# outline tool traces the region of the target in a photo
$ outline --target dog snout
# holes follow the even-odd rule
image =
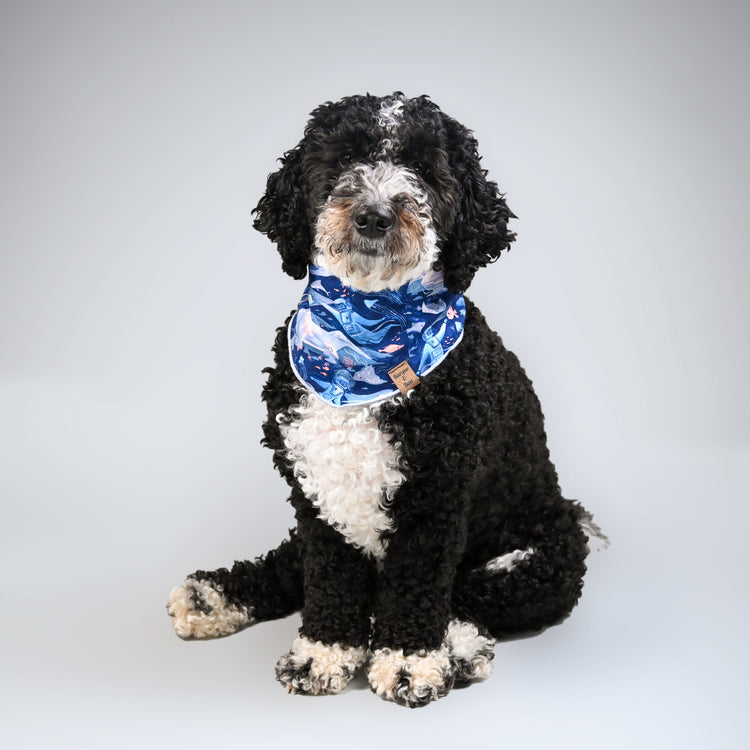
[[[357,212],[353,218],[354,224],[359,234],[369,239],[375,239],[384,237],[388,231],[392,228],[395,222],[395,215],[393,211],[381,205],[367,206]]]

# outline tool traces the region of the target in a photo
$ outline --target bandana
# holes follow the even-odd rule
[[[466,310],[463,296],[448,291],[440,272],[431,271],[395,290],[363,292],[347,286],[339,279],[322,268],[311,265],[308,284],[288,330],[290,358],[295,375],[309,390],[333,406],[363,405],[386,399],[400,392],[405,393],[419,383],[419,379],[437,367],[462,338]]]

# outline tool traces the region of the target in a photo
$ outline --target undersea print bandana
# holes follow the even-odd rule
[[[431,271],[395,290],[363,292],[344,285],[340,279],[319,267],[310,265],[308,282],[297,311],[289,325],[289,346],[291,363],[297,377],[309,390],[333,406],[359,405],[377,402],[400,392],[405,393],[419,383],[419,379],[438,366],[462,338],[466,312],[464,297],[445,288],[441,272]]]

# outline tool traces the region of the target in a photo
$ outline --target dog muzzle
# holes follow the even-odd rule
[[[308,284],[288,330],[290,360],[296,376],[311,392],[333,406],[347,406],[374,403],[415,388],[422,378],[435,369],[460,342],[463,334],[466,312],[463,296],[448,291],[440,272],[431,271],[395,290],[363,292],[344,285],[340,279],[319,267],[310,265]]]

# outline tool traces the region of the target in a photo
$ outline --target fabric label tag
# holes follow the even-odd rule
[[[389,376],[402,394],[406,394],[410,390],[416,387],[420,382],[418,377],[407,361],[405,361],[388,371]]]

